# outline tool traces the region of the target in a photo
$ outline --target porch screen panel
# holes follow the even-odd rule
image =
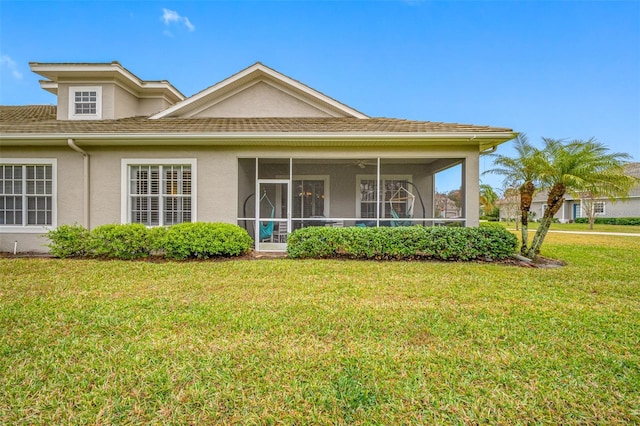
[[[377,196],[377,183],[376,179],[362,179],[360,182],[360,218],[376,218]]]
[[[380,218],[393,218],[391,211],[392,205],[398,217],[403,218],[410,216],[412,212],[409,211],[410,203],[408,196],[410,189],[409,179],[386,177],[382,176],[381,180],[382,188],[379,199],[381,208],[380,213]],[[375,178],[363,178],[359,180],[359,188],[360,218],[373,219],[377,218],[377,182]]]
[[[405,218],[409,216],[408,208],[409,206],[407,195],[408,194],[402,190],[411,190],[407,180],[405,179],[384,179],[384,192],[382,198],[384,204],[383,213],[384,211],[383,217],[388,218],[392,217],[391,210],[392,206],[399,218]]]
[[[292,206],[294,218],[325,217],[325,184],[324,180],[295,180],[293,183],[294,187],[293,206]]]

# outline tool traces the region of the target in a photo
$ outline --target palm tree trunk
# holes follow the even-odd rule
[[[534,184],[530,181],[526,181],[520,188],[520,195],[521,227],[521,235],[522,243],[520,251],[522,255],[526,255],[528,248],[528,218],[535,188]]]
[[[543,242],[547,234],[553,220],[552,218],[543,217],[540,222],[539,226],[533,238],[531,246],[526,255],[530,258],[533,259],[538,255]]]
[[[547,206],[542,219],[533,239],[531,246],[528,250],[526,256],[532,259],[539,255],[540,249],[551,225],[554,216],[560,209],[564,201],[563,195],[565,194],[566,189],[563,184],[555,184],[548,193]]]

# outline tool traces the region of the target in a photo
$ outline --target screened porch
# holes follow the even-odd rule
[[[407,226],[418,225],[426,226],[467,225],[465,210],[465,160],[461,158],[343,158],[238,158],[238,224],[247,230],[256,243],[255,248],[260,251],[285,251],[288,234],[303,227],[316,226],[349,227]],[[457,206],[452,206],[452,200],[442,200],[442,194],[436,193],[440,185],[459,188],[461,195]]]

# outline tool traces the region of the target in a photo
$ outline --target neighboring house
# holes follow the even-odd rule
[[[434,203],[435,203],[434,216],[438,218],[460,218],[462,213],[461,210],[454,201],[448,198],[446,194],[436,193]]]
[[[587,217],[585,209],[589,208],[593,208],[597,217],[617,218],[622,217],[640,217],[640,185],[636,185],[630,190],[628,199],[623,199],[619,198],[614,202],[605,197],[592,200],[585,200],[570,194],[565,194],[565,200],[561,208],[554,217],[563,223],[572,222],[577,218],[583,217]],[[535,196],[532,203],[530,211],[535,213],[534,220],[539,220],[542,216],[546,207],[547,195],[547,191],[542,191]],[[626,174],[640,178],[640,162],[625,165]]]
[[[516,136],[512,129],[370,117],[260,63],[255,64],[188,98],[166,81],[143,81],[117,62],[107,63],[30,63],[31,70],[45,78],[40,86],[57,96],[57,106],[0,106],[0,251],[47,251],[43,234],[59,225],[77,223],[90,228],[109,223],[140,223],[153,227],[192,221],[221,221],[244,226],[256,241],[256,250],[285,250],[287,233],[304,226],[393,226],[402,218],[402,223],[436,225],[435,174],[461,164],[463,202],[457,220],[468,226],[478,226],[479,155]]]

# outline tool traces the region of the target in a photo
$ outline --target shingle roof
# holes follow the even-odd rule
[[[624,168],[627,175],[635,177],[640,179],[640,162],[633,162],[625,165]],[[540,191],[534,196],[533,202],[539,203],[542,202],[546,202],[548,195],[548,191]],[[635,197],[640,196],[640,183],[631,188],[628,195]],[[578,199],[580,198],[575,198],[572,194],[568,193],[564,195],[565,200],[571,200]]]
[[[513,132],[512,129],[477,125],[384,118],[361,119],[357,118],[173,118],[169,117],[151,120],[147,117],[136,117],[113,120],[77,121],[56,121],[56,107],[51,105],[32,105],[30,106],[0,106],[0,133],[9,134],[42,134],[65,133],[128,134],[133,133],[140,134],[171,133],[175,134],[204,133],[288,133],[438,133],[476,133]]]

